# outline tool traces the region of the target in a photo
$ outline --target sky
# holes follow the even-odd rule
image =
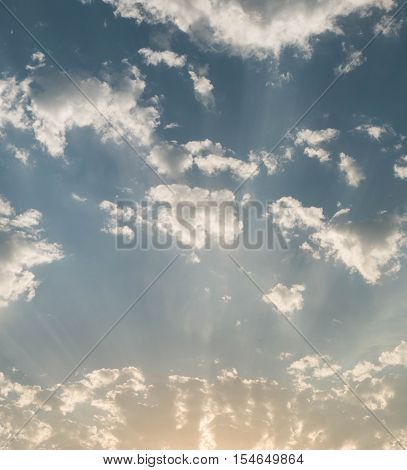
[[[0,385],[0,438],[3,448],[24,449],[397,449],[407,445],[406,249],[407,245],[406,10],[398,0],[65,0],[6,0],[0,2]],[[128,201],[131,215],[138,215],[142,202],[201,204],[202,208],[229,202],[242,209],[257,200],[265,210],[256,223],[264,227],[269,219],[286,244],[273,246],[222,248],[219,243],[220,220],[205,228],[201,211],[193,223],[199,234],[186,250],[173,243],[168,249],[118,248],[117,240],[127,232],[118,222],[121,201]],[[149,229],[178,241],[185,241],[174,210],[137,223],[137,233]],[[248,227],[230,215],[224,222],[230,240],[236,240]],[[126,315],[89,356],[81,360],[122,314]],[[204,246],[204,238],[213,240],[210,250]]]

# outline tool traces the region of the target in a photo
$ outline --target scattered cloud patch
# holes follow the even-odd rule
[[[295,145],[303,145],[305,144],[314,147],[318,146],[324,143],[327,143],[337,138],[340,133],[338,129],[328,128],[323,130],[318,130],[302,129],[297,132],[295,140]]]
[[[171,177],[176,177],[188,170],[192,167],[193,161],[192,156],[186,147],[175,142],[164,142],[153,147],[150,152],[147,158],[148,163],[158,170],[159,174]]]
[[[391,126],[387,125],[380,126],[376,125],[368,124],[364,124],[356,127],[356,130],[367,135],[373,140],[377,141],[381,140],[382,136],[388,134],[394,135],[395,133]]]
[[[322,208],[312,207],[304,207],[301,202],[291,197],[284,197],[270,205],[269,210],[273,217],[273,222],[279,225],[284,235],[288,238],[300,230],[305,232],[308,238],[301,245],[302,250],[311,253],[315,259],[330,258],[341,262],[352,272],[357,272],[369,283],[374,284],[378,282],[383,275],[389,275],[399,271],[401,261],[407,242],[404,226],[406,221],[406,216],[383,213],[373,219],[355,222],[348,219],[349,209],[344,209],[336,213],[329,221],[325,219]]]
[[[74,192],[72,192],[71,195],[71,199],[76,202],[81,203],[83,203],[87,202],[87,198],[81,196]]]
[[[330,153],[326,150],[322,148],[308,147],[307,146],[304,150],[304,154],[311,158],[315,158],[319,160],[322,164],[330,160]]]
[[[6,307],[11,303],[23,297],[27,302],[34,298],[39,282],[32,271],[35,267],[53,262],[63,258],[63,253],[60,245],[48,242],[42,235],[40,225],[42,214],[33,208],[18,214],[8,201],[0,196],[0,308]]]
[[[193,84],[195,98],[206,108],[209,110],[214,110],[215,106],[215,98],[213,93],[214,87],[211,81],[202,73],[191,68],[188,72]]]
[[[349,156],[342,152],[340,155],[340,160],[338,165],[340,170],[344,175],[348,185],[357,188],[365,178],[364,174],[362,170],[357,163],[355,159]]]
[[[186,65],[187,59],[185,55],[179,55],[173,52],[168,50],[164,51],[155,51],[149,48],[143,48],[138,51],[143,57],[147,65],[156,66],[160,64],[164,64],[169,67],[182,68]]]
[[[347,74],[353,71],[365,63],[367,59],[360,51],[354,51],[350,50],[347,54],[345,61],[341,64],[335,70],[337,74]]]
[[[303,295],[304,290],[305,292],[305,286],[302,284],[298,284],[288,287],[280,283],[278,283],[273,287],[269,293],[263,296],[263,302],[274,305],[278,311],[284,314],[290,314],[298,310],[302,310],[304,302]]]
[[[403,157],[402,157],[398,163],[394,164],[393,168],[395,177],[401,179],[407,179],[407,155]]]

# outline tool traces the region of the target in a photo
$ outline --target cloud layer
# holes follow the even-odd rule
[[[235,369],[220,370],[214,380],[198,377],[171,375],[155,383],[149,382],[141,370],[132,366],[119,369],[97,369],[63,386],[56,396],[11,444],[11,448],[74,449],[347,449],[397,449],[397,444],[362,407],[318,356],[311,355],[299,358],[287,364],[289,355],[281,355],[285,369],[285,383],[269,378],[240,376]],[[382,352],[374,362],[361,361],[344,370],[338,363],[332,366],[345,376],[363,400],[392,430],[401,442],[407,443],[407,435],[404,425],[406,417],[405,397],[407,353],[406,343],[402,342],[395,347]],[[1,408],[0,438],[5,443],[39,404],[51,391],[38,385],[24,385],[0,372],[0,399],[7,399],[7,405]]]

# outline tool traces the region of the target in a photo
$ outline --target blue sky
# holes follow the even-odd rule
[[[269,204],[273,219],[288,241],[288,250],[248,250],[240,247],[230,253],[216,247],[185,252],[59,391],[51,408],[45,408],[10,445],[22,448],[395,448],[407,442],[405,399],[407,352],[405,337],[407,134],[405,115],[407,69],[405,11],[388,23],[401,2],[390,0],[292,1],[148,0],[38,1],[16,0],[5,2],[46,51],[4,9],[1,17],[0,94],[0,354],[2,417],[7,424],[0,432],[6,442],[120,314],[180,251],[176,250],[116,250],[116,201],[169,200],[222,200],[231,196],[241,206],[247,197]],[[326,365],[285,321],[286,314],[323,354],[377,416],[393,431],[394,437],[380,427]],[[277,147],[276,143],[340,73],[341,78]],[[263,288],[263,296],[227,257],[232,254]],[[55,65],[49,52],[94,104],[93,108]],[[132,148],[105,122],[95,107],[125,136]],[[363,54],[358,53],[375,33],[379,35]]]

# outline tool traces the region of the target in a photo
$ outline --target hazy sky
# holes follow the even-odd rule
[[[407,36],[404,10],[388,25],[401,0],[134,0],[4,1],[37,40],[33,40],[2,5],[0,42],[0,437],[11,448],[396,448],[407,444],[406,246],[407,158],[406,124]],[[269,205],[269,213],[288,243],[288,249],[266,249],[204,250],[198,240],[192,251],[116,249],[116,202],[122,199],[134,201],[233,201],[241,207],[252,198]],[[8,440],[112,324],[178,253],[178,259],[13,442]],[[282,317],[284,313],[329,361],[388,430],[376,422],[334,373]],[[227,256],[235,258],[262,288],[264,296]],[[342,78],[309,110],[310,106],[339,74]],[[376,33],[377,37],[363,54],[359,53]],[[56,60],[78,88],[60,71]],[[291,132],[276,145],[289,128]]]

